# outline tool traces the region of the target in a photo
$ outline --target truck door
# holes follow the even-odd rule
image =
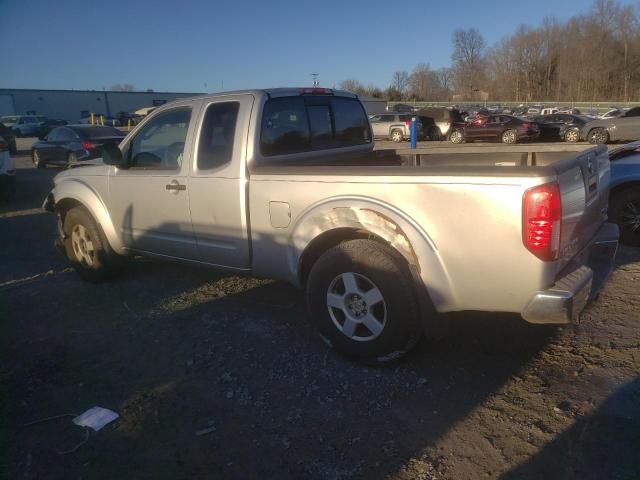
[[[636,140],[640,139],[640,107],[630,109],[624,116],[617,119],[616,122],[617,131],[615,135],[616,139],[623,140]]]
[[[128,162],[129,168],[123,169],[113,168],[109,177],[109,210],[116,229],[120,234],[124,245],[130,249],[186,259],[197,259],[197,248],[191,224],[189,201],[188,175],[191,149],[184,146],[193,144],[193,118],[197,117],[198,109],[188,104],[159,112],[147,121],[123,148],[123,156]]]
[[[250,265],[250,251],[248,231],[248,211],[246,189],[248,180],[246,175],[245,162],[247,151],[247,136],[254,97],[249,94],[227,96],[209,101],[205,104],[199,119],[199,132],[195,140],[194,159],[190,174],[190,207],[193,230],[197,243],[200,260],[211,264],[238,269],[248,269]]]

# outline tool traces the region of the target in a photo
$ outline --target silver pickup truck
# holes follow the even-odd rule
[[[429,334],[440,312],[473,310],[520,313],[529,323],[570,323],[599,289],[610,270],[618,242],[618,226],[605,222],[611,169],[606,148],[600,145],[580,153],[535,151],[516,146],[502,153],[491,147],[429,149],[430,154],[399,155],[394,152],[374,152],[371,128],[360,100],[350,93],[325,89],[274,89],[231,92],[176,101],[156,109],[120,143],[103,151],[103,161],[58,173],[43,207],[59,214],[59,245],[83,278],[95,281],[109,277],[125,257],[135,254],[187,262],[283,280],[305,288],[309,311],[323,338],[341,353],[364,360],[381,361],[396,358],[411,348],[423,333]]]

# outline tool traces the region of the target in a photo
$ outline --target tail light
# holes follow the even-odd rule
[[[96,148],[96,144],[92,142],[84,141],[86,142],[82,142],[82,145],[83,149],[87,150],[91,150],[95,148]]]
[[[525,192],[523,202],[523,240],[526,248],[539,258],[545,261],[552,261],[557,259],[559,255],[561,222],[562,215],[560,187],[558,182],[553,182],[529,189]]]
[[[321,95],[333,95],[333,91],[331,89],[314,87],[315,88],[303,88],[298,91],[302,95],[308,94]]]
[[[5,152],[9,150],[8,143],[4,141],[0,141],[0,152]]]
[[[523,128],[528,129],[529,129],[533,127],[533,124],[526,122],[525,121],[522,125]]]

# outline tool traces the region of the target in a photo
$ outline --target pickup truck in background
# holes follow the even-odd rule
[[[109,277],[125,257],[135,254],[182,261],[282,280],[304,288],[310,314],[324,340],[346,356],[380,362],[396,358],[413,347],[423,333],[429,335],[439,312],[474,310],[518,313],[531,323],[570,323],[599,290],[611,268],[618,242],[618,226],[606,222],[611,165],[604,145],[578,153],[559,151],[543,153],[516,146],[500,153],[497,148],[431,149],[430,155],[397,155],[392,152],[374,152],[371,128],[358,97],[343,91],[304,88],[241,91],[178,100],[156,109],[118,145],[103,148],[103,161],[58,173],[43,207],[59,215],[59,246],[82,277],[95,282]]]

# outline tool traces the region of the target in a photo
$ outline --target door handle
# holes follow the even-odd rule
[[[166,185],[166,190],[173,191],[185,191],[186,189],[186,185],[182,185],[176,182],[172,182],[172,183]]]

